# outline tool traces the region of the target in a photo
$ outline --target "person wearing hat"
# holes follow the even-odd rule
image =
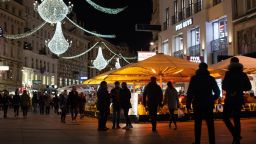
[[[208,70],[207,71],[208,65],[203,62],[199,64],[199,69],[197,70],[195,75],[191,78],[188,89],[187,93],[187,97],[186,106],[189,112],[191,109],[191,104],[192,102],[195,121],[194,129],[195,139],[195,144],[200,144],[201,138],[201,131],[202,119],[205,119],[207,124],[208,130],[209,144],[215,144],[215,140],[214,119],[213,111],[214,105],[214,101],[218,99],[220,95],[220,91],[217,84],[215,80],[210,74]]]
[[[243,65],[239,63],[239,59],[237,57],[233,57],[232,59],[231,57],[230,65],[228,66],[228,70],[225,74],[225,76],[222,83],[222,89],[226,91],[225,104],[224,103],[223,115],[223,119],[228,129],[232,135],[233,137],[233,144],[240,144],[241,135],[240,116],[241,109],[244,102],[243,96],[243,92],[251,90],[252,87],[248,77],[247,76],[243,71]],[[231,114],[233,114],[234,121],[234,125],[231,123],[230,118]]]

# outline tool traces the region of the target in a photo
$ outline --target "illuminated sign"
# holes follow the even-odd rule
[[[185,21],[181,23],[180,22],[177,26],[176,24],[176,28],[175,26],[176,30],[177,31],[188,26],[193,24],[193,23],[192,19],[189,19]]]
[[[151,57],[157,54],[155,53],[157,52],[148,52],[142,51],[138,51],[138,61],[141,61]]]
[[[199,63],[203,62],[203,56],[188,56],[187,59],[192,62]]]
[[[89,78],[87,76],[83,76],[79,78],[82,80],[87,80]]]

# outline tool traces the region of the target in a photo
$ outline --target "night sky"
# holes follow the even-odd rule
[[[77,17],[81,20],[85,22],[85,28],[92,31],[96,31],[97,33],[106,34],[116,34],[118,38],[112,39],[108,39],[111,43],[118,44],[127,43],[131,50],[148,50],[150,40],[152,36],[150,32],[135,32],[135,24],[140,24],[142,23],[149,24],[150,22],[152,10],[152,4],[151,0],[94,0],[92,1],[105,7],[113,8],[118,7],[118,8],[123,7],[128,5],[128,8],[116,15],[112,15],[103,13],[95,9],[91,6],[84,0],[70,0],[74,5],[74,10],[77,14]]]

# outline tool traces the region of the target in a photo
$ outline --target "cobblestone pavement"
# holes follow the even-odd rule
[[[148,123],[141,123],[133,124],[134,128],[130,130],[119,129],[104,131],[97,131],[97,119],[88,117],[82,119],[78,119],[77,122],[71,122],[69,115],[65,124],[61,123],[59,118],[56,114],[44,115],[34,114],[30,112],[27,119],[19,118],[13,118],[12,110],[6,119],[2,118],[4,112],[0,111],[0,144],[191,144],[193,141],[193,121],[183,122],[179,122],[177,130],[170,129],[167,122],[158,123],[156,133],[151,132],[151,125]],[[251,118],[249,119],[242,119],[242,138],[241,144],[256,144],[256,118]],[[215,120],[216,140],[216,144],[231,144],[232,140],[231,136],[228,132],[222,120]],[[207,129],[204,121],[202,129],[202,143],[207,144]],[[108,122],[107,126],[111,129],[111,122]],[[124,127],[124,124],[120,125]]]

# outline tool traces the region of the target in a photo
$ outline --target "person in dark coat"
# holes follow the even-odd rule
[[[13,102],[14,112],[14,116],[17,117],[19,116],[19,108],[21,103],[21,99],[19,94],[18,89],[16,89],[15,94],[13,97]]]
[[[173,87],[172,83],[170,81],[168,82],[167,83],[167,90],[166,88],[164,96],[165,100],[164,100],[168,105],[170,116],[169,126],[171,129],[171,125],[173,121],[175,127],[174,128],[175,131],[177,129],[176,118],[174,112],[178,107],[178,94],[177,90]]]
[[[98,130],[101,131],[105,131],[109,129],[106,127],[107,117],[110,111],[109,107],[110,105],[110,95],[107,89],[107,82],[103,81],[100,84],[100,86],[97,92],[97,110],[99,111],[98,122]]]
[[[30,105],[30,98],[26,90],[23,90],[23,94],[21,96],[21,107],[23,111],[23,117],[26,118],[27,118],[27,115],[28,109]]]
[[[59,99],[59,106],[61,110],[61,122],[63,123],[67,122],[65,120],[68,107],[68,99],[67,90],[64,90],[64,92],[60,94]]]
[[[131,98],[131,93],[127,86],[127,83],[126,82],[122,82],[121,86],[122,86],[121,90],[120,91],[120,105],[124,112],[124,114],[126,122],[126,127],[125,125],[124,129],[134,128],[133,127],[131,123],[130,117],[128,115],[129,109],[132,108],[130,100]]]
[[[76,86],[73,86],[71,92],[69,92],[68,100],[69,106],[70,104],[70,109],[72,120],[72,121],[76,121],[77,116],[78,112],[79,104],[79,97],[78,93],[76,89]]]
[[[252,87],[250,82],[247,76],[243,71],[243,65],[239,63],[239,59],[235,57],[233,57],[227,71],[223,80],[222,87],[222,89],[226,91],[225,103],[224,106],[223,115],[223,119],[228,129],[231,133],[233,137],[233,144],[240,144],[241,135],[240,116],[241,108],[244,102],[243,93],[243,91],[247,91],[251,90]],[[230,118],[231,114],[233,114],[234,121],[234,125],[231,123]]]
[[[156,131],[157,115],[157,110],[158,106],[162,106],[163,94],[161,87],[156,83],[156,77],[151,77],[151,80],[147,85],[144,90],[143,95],[143,103],[145,107],[148,107],[149,113],[151,119],[152,127],[152,131],[154,132]]]
[[[7,118],[8,107],[10,102],[9,100],[10,100],[9,96],[9,92],[6,90],[4,90],[4,93],[2,99],[2,107],[4,108],[2,108],[4,112],[4,118]]]
[[[43,115],[45,110],[45,97],[44,93],[40,92],[38,93],[39,97],[39,102],[38,100],[40,110],[40,114]]]
[[[85,115],[85,111],[86,97],[84,93],[82,91],[79,95],[79,107],[80,119],[82,119]]]
[[[112,129],[118,128],[117,129],[121,128],[120,127],[119,125],[120,119],[120,90],[121,90],[119,81],[116,81],[115,83],[115,87],[112,89],[110,93],[111,95],[113,110],[113,117],[112,122],[113,124]]]
[[[58,114],[59,116],[59,111],[58,113],[59,107],[59,99],[56,92],[55,94],[54,92],[54,96],[52,100],[53,102],[54,109],[54,113]]]
[[[201,138],[201,131],[202,119],[205,118],[207,125],[208,128],[209,144],[215,144],[215,139],[214,120],[213,113],[214,105],[214,101],[218,99],[220,95],[220,91],[217,84],[215,80],[210,74],[208,70],[207,71],[208,65],[203,62],[199,64],[199,69],[197,70],[195,75],[191,78],[188,89],[187,93],[187,97],[186,106],[189,112],[191,109],[191,102],[193,106],[194,115],[195,119],[195,144],[200,144]]]

